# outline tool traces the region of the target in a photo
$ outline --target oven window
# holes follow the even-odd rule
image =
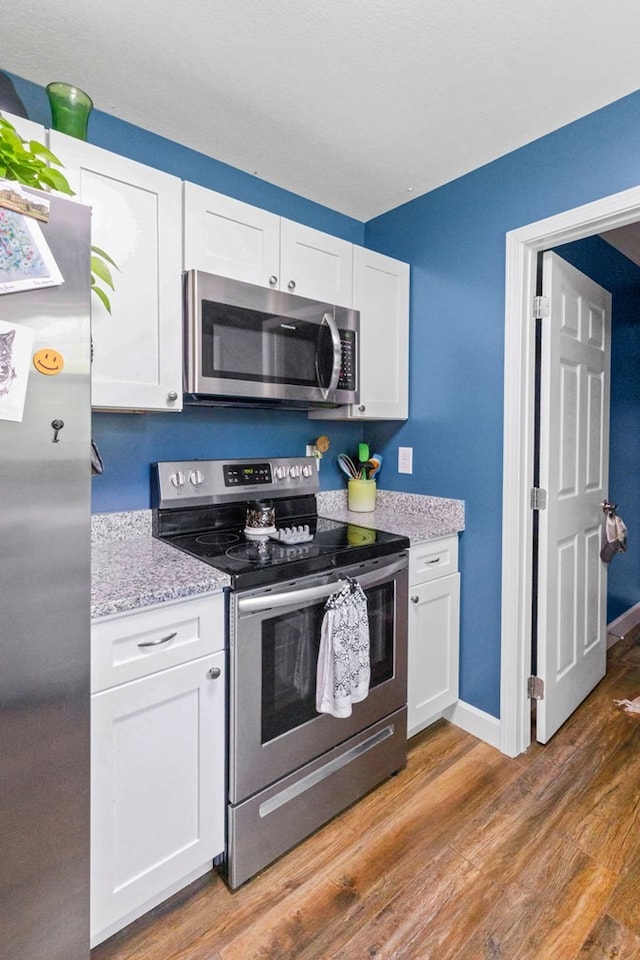
[[[269,617],[262,622],[262,665],[261,740],[263,744],[298,727],[318,716],[316,709],[316,674],[324,607],[324,602],[306,606],[293,612]],[[368,603],[371,672],[370,689],[393,677],[394,653],[394,582],[390,581],[365,591]]]
[[[204,377],[306,386],[328,386],[333,358],[333,350],[330,331],[319,316],[317,322],[293,319],[246,308],[228,306],[209,301],[202,301],[202,373]]]

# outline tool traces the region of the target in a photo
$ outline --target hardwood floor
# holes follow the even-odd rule
[[[513,760],[442,720],[411,741],[408,766],[236,892],[230,893],[216,874],[205,877],[92,952],[92,960],[364,960],[600,960],[640,960],[640,715],[626,714],[612,701],[640,696],[640,647],[633,635],[610,650],[608,675],[547,746],[532,745],[527,754]]]

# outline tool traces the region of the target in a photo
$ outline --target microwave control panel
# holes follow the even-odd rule
[[[353,391],[357,390],[356,375],[356,335],[354,330],[340,330],[341,350],[341,365],[338,383],[338,389]]]

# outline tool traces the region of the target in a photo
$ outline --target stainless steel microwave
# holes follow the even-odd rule
[[[307,408],[357,403],[359,399],[358,357],[359,349],[359,311],[198,271],[188,271],[185,275],[185,402],[197,404],[259,405]]]

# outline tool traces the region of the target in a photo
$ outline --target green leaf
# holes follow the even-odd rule
[[[95,245],[91,245],[91,251],[101,258],[105,260],[118,270],[119,270],[118,266],[112,258],[102,249]]]
[[[91,272],[96,275],[112,289],[114,289],[113,279],[110,271],[106,264],[98,257],[91,255]]]
[[[36,141],[29,141],[29,148],[32,154],[43,157],[47,162],[52,163],[58,166],[63,166],[60,160],[45,146]]]
[[[23,150],[22,146],[25,142],[16,132],[14,127],[10,126],[9,128],[4,128],[2,136],[5,141],[12,146],[13,149]]]
[[[40,178],[42,182],[58,191],[72,196],[74,194],[65,177],[58,171],[48,167],[44,167],[39,173]]]
[[[92,291],[99,297],[108,313],[111,314],[111,307],[109,299],[106,293],[93,282],[92,281],[91,287]]]

